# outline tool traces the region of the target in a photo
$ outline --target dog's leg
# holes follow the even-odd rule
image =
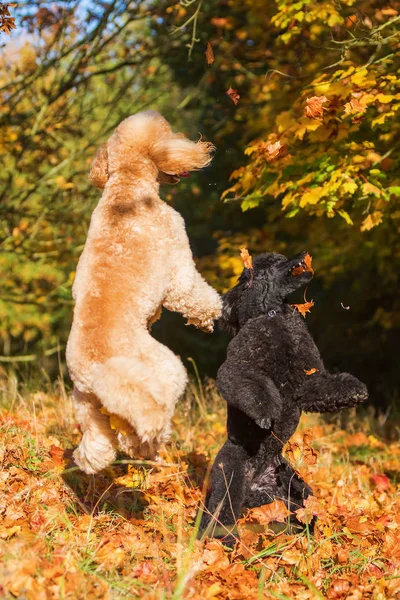
[[[129,349],[131,355],[121,356],[114,356],[103,363],[98,363],[93,370],[93,391],[107,410],[127,420],[134,430],[142,444],[156,449],[157,445],[164,442],[169,438],[170,430],[170,423],[176,403],[185,390],[187,379],[187,374],[181,361],[167,348],[152,338],[147,331],[138,332]]]
[[[273,382],[269,378],[265,377],[262,382],[257,382],[252,379],[247,378],[245,374],[237,370],[237,365],[231,365],[227,360],[220,368],[217,375],[217,385],[218,389],[228,404],[228,405],[238,409],[245,414],[263,429],[269,429],[274,421],[280,417],[282,410],[283,402],[278,390]]]
[[[206,507],[203,513],[199,533],[213,537],[221,538],[225,544],[232,545],[235,540],[234,531],[236,522],[240,517],[241,510],[248,486],[247,467],[249,456],[242,446],[235,445],[228,439],[217,455],[212,469],[211,480],[211,492],[206,501]]]
[[[76,416],[83,433],[82,439],[78,447],[73,454],[74,460],[81,470],[88,474],[96,473],[108,466],[114,461],[116,454],[116,433],[110,428],[109,416],[100,412],[101,405],[98,399],[93,395],[82,393],[75,388],[74,391],[74,399]]]
[[[304,499],[312,494],[312,490],[281,455],[265,456],[263,453],[258,459],[258,464],[250,485],[248,496],[246,497],[245,504],[250,508],[268,504],[276,500],[282,500],[290,510],[294,511],[303,506]]]
[[[344,408],[354,406],[368,398],[368,391],[366,385],[348,373],[342,373],[333,375],[326,372],[311,374],[301,387],[295,401],[302,410],[310,412],[336,412]]]
[[[172,267],[170,285],[162,305],[169,310],[180,313],[188,319],[188,323],[208,332],[212,332],[214,321],[221,316],[221,300],[217,292],[207,283],[196,269],[185,228],[184,219],[177,213],[173,211],[170,215],[174,238],[173,252],[171,254]]]

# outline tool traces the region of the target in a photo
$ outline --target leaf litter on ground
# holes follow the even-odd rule
[[[171,598],[216,599],[290,598],[305,600],[317,597],[378,600],[398,598],[400,593],[400,550],[397,533],[400,522],[400,501],[398,471],[400,443],[386,443],[367,433],[364,424],[353,421],[349,433],[314,416],[304,416],[300,428],[285,447],[285,455],[315,492],[296,512],[297,519],[305,524],[305,532],[292,534],[285,529],[287,510],[282,500],[250,510],[236,526],[241,538],[231,552],[219,540],[196,540],[196,517],[204,496],[206,479],[216,452],[225,439],[225,406],[212,385],[200,393],[192,386],[174,418],[174,439],[162,452],[162,467],[125,459],[93,477],[75,470],[70,456],[80,437],[69,400],[64,395],[38,393],[17,402],[1,416],[2,442],[0,453],[0,597],[33,600],[142,598],[151,600]],[[316,522],[313,536],[306,526],[314,517]],[[210,397],[206,403],[195,400]]]

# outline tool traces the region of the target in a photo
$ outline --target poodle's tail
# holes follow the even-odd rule
[[[131,357],[117,356],[95,366],[93,373],[93,391],[107,411],[126,419],[132,426],[142,444],[153,444],[157,445],[164,442],[169,438],[170,430],[170,421],[177,401],[183,393],[186,386],[187,378],[186,372],[180,360],[170,351],[153,340],[158,346],[158,352],[152,355]]]

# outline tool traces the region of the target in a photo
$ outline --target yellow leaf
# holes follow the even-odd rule
[[[382,192],[378,187],[368,182],[367,182],[363,184],[362,189],[363,193],[368,195],[372,194],[376,196],[381,196]]]
[[[363,222],[360,228],[361,231],[366,231],[370,230],[381,223],[382,221],[382,214],[384,214],[380,211],[374,211],[373,213],[369,214]]]
[[[364,81],[368,74],[368,72],[366,68],[362,68],[362,69],[351,76],[351,82],[357,85],[358,85]]]
[[[8,539],[10,538],[21,531],[21,527],[22,526],[16,525],[15,526],[7,528],[0,532],[0,538],[3,539]]]
[[[379,102],[385,104],[390,102],[396,97],[394,96],[381,93],[377,95],[376,98]]]
[[[304,208],[305,206],[309,204],[314,205],[318,203],[321,197],[323,189],[320,185],[317,187],[312,189],[304,193],[301,198],[299,203],[300,207]]]
[[[355,182],[351,180],[352,181],[347,181],[340,186],[340,188],[341,192],[345,193],[352,194],[356,191],[358,187],[356,183]]]
[[[345,220],[348,225],[352,225],[354,224],[349,214],[345,210],[341,209],[339,211],[338,209],[338,214]]]
[[[224,588],[222,587],[220,583],[216,582],[210,585],[206,590],[204,596],[207,600],[212,600],[224,592]]]
[[[111,429],[116,430],[120,432],[124,435],[128,435],[133,430],[127,421],[121,417],[117,416],[116,414],[110,413],[103,407],[100,410],[101,413],[109,416],[109,420]]]

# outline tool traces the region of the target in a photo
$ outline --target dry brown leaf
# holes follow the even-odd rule
[[[305,318],[306,314],[307,313],[312,311],[310,310],[314,305],[314,301],[310,301],[300,304],[291,304],[291,307],[295,309]]]
[[[207,47],[205,53],[206,58],[207,62],[208,65],[212,65],[215,59],[212,47],[210,42],[207,42]]]
[[[278,140],[277,142],[273,143],[267,143],[263,144],[263,150],[265,150],[266,156],[267,161],[271,162],[273,160],[278,157],[283,146],[282,145],[280,141]]]
[[[322,105],[327,102],[328,99],[324,96],[314,96],[305,100],[307,105],[305,109],[305,115],[310,118],[315,118],[313,119],[321,120],[323,115],[323,111],[324,109]]]
[[[231,87],[226,91],[226,94],[234,103],[236,105],[238,104],[240,97],[240,96],[237,90]]]
[[[254,268],[253,267],[252,262],[252,258],[248,251],[247,247],[242,247],[240,250],[240,255],[242,259],[245,268],[250,269]]]

